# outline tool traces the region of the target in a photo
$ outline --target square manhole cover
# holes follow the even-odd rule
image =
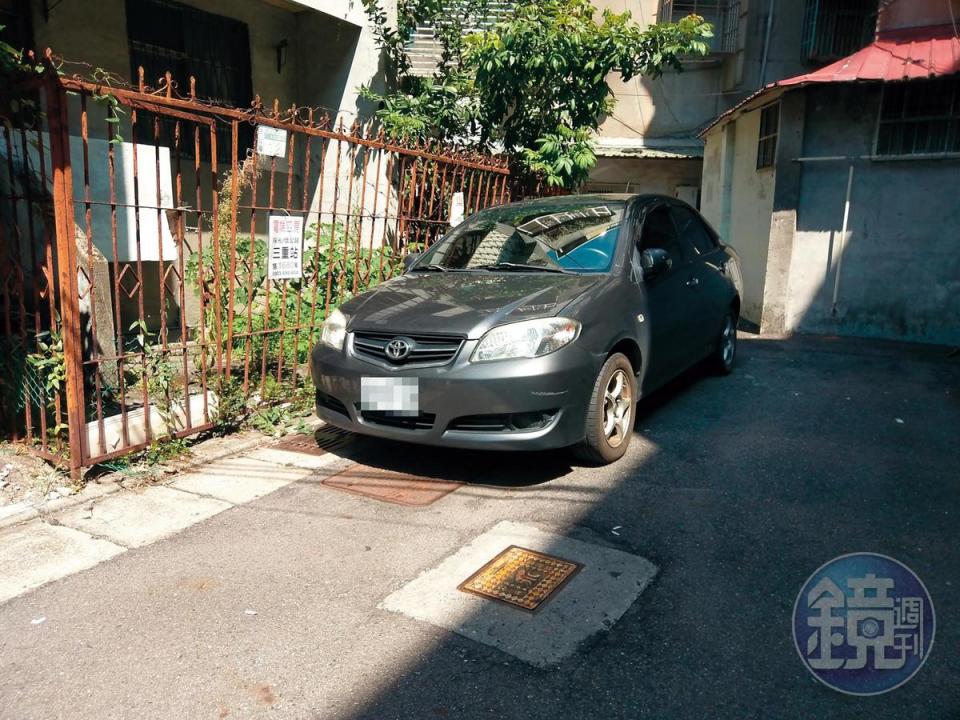
[[[511,545],[482,567],[457,588],[462,591],[502,602],[532,612],[538,609],[582,568],[581,564],[517,546]]]
[[[434,480],[418,476],[358,464],[350,467],[338,474],[323,480],[322,484],[346,492],[392,503],[410,506],[425,506],[433,503],[460,487],[460,483]]]

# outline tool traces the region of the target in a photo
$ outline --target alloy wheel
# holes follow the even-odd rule
[[[624,370],[618,368],[609,380],[604,392],[603,427],[607,442],[613,448],[620,446],[631,431],[631,425],[633,409],[631,384]]]
[[[721,351],[722,361],[725,367],[731,367],[733,362],[736,350],[736,328],[732,316],[728,315],[725,322],[721,337]]]

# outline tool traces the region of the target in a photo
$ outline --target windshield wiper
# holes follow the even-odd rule
[[[446,268],[440,265],[432,264],[428,264],[424,265],[418,265],[411,269],[411,272],[422,271],[448,272],[448,268]]]
[[[575,274],[568,270],[558,267],[535,265],[519,263],[505,262],[499,262],[497,263],[478,266],[478,269],[494,271],[505,271],[524,272],[529,271],[546,272],[566,274]]]

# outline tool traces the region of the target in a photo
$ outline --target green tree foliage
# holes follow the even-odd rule
[[[437,138],[446,142],[476,143],[486,148],[500,147],[514,155],[518,170],[546,181],[550,186],[575,187],[585,180],[596,159],[591,146],[592,133],[615,103],[606,77],[618,73],[625,81],[641,74],[657,78],[666,67],[682,70],[681,57],[706,54],[712,27],[696,14],[673,23],[640,27],[628,13],[598,12],[588,0],[520,0],[485,32],[466,32],[478,18],[492,17],[490,0],[399,0],[397,28],[390,28],[380,0],[363,0],[396,80],[385,94],[363,89],[366,98],[380,102],[379,116],[391,135],[407,139]],[[439,66],[432,77],[412,76],[404,42],[414,27],[422,23],[434,25],[442,50]]]

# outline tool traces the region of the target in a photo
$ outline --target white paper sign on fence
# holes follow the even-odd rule
[[[285,157],[287,140],[287,130],[261,125],[257,127],[257,155],[264,156],[281,158]]]
[[[272,280],[300,279],[302,275],[303,227],[304,222],[302,217],[280,216],[269,216],[268,278]]]
[[[449,224],[451,227],[455,227],[463,221],[465,209],[464,204],[464,196],[463,192],[454,192],[451,198],[449,213]]]

